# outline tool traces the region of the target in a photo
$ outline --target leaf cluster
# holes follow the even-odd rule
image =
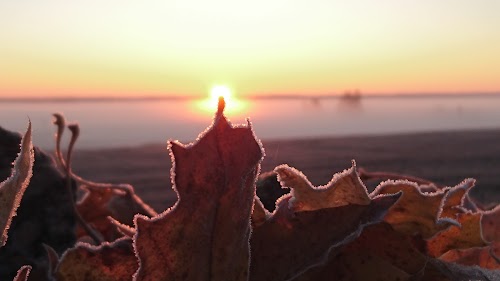
[[[74,203],[74,211],[80,223],[75,232],[80,241],[60,257],[47,245],[47,258],[51,264],[46,280],[70,281],[77,280],[138,280],[297,280],[500,280],[500,206],[488,211],[478,207],[468,194],[476,181],[467,179],[453,187],[443,187],[418,179],[414,181],[409,178],[383,181],[373,192],[368,193],[354,160],[351,167],[334,175],[331,181],[323,186],[313,186],[302,172],[286,165],[280,165],[271,172],[260,174],[260,164],[264,156],[262,144],[255,136],[250,123],[239,126],[232,125],[223,114],[225,101],[221,100],[212,125],[193,143],[185,145],[171,140],[167,146],[173,162],[171,179],[179,201],[172,207],[158,214],[139,198],[131,185],[97,183],[83,179],[71,171],[71,152],[80,132],[76,124],[68,125],[73,136],[66,157],[61,153],[60,142],[66,124],[61,114],[55,115],[57,128],[56,157],[59,166],[66,174],[69,187],[71,179],[76,181],[81,195]],[[0,221],[2,228],[2,245],[7,239],[8,227],[30,178],[34,160],[30,124],[21,144],[21,151],[14,164],[11,177],[0,184]],[[280,185],[283,189],[273,208],[266,209],[256,193],[256,185],[263,190]],[[14,280],[29,280],[30,264],[20,269]]]

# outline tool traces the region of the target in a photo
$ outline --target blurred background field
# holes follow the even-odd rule
[[[477,179],[476,187],[472,190],[473,197],[486,204],[500,202],[500,135],[500,130],[478,130],[474,131],[457,131],[438,133],[398,134],[393,135],[298,139],[294,140],[263,140],[266,156],[262,164],[262,171],[269,171],[279,164],[286,163],[302,171],[314,185],[326,184],[335,173],[350,167],[351,159],[355,159],[358,166],[370,171],[380,171],[393,172],[426,178],[442,185],[453,186],[470,177]],[[166,144],[99,150],[77,150],[74,159],[74,170],[83,176],[94,180],[130,183],[134,185],[139,195],[157,210],[163,210],[175,203],[177,197],[171,188],[170,173],[171,163]],[[378,182],[370,180],[367,184],[370,191]]]

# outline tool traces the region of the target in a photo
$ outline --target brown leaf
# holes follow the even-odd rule
[[[500,269],[500,206],[498,206],[492,210],[486,211],[481,211],[475,212],[476,216],[482,214],[480,222],[482,234],[485,241],[491,242],[490,245],[482,247],[477,247],[466,249],[453,249],[443,254],[440,259],[445,261],[457,263],[470,266],[475,265],[490,269]]]
[[[488,246],[484,247],[478,247],[466,249],[452,250],[447,252],[440,257],[441,260],[455,263],[465,265],[472,266],[476,265],[487,269],[496,270],[500,270],[500,243],[496,242]]]
[[[12,219],[15,215],[24,193],[30,181],[32,174],[32,170],[34,162],[34,152],[32,143],[31,128],[31,123],[30,121],[26,132],[21,141],[20,151],[13,164],[14,164],[10,177],[0,183],[0,229],[2,233],[0,239],[0,247],[5,245],[8,238],[8,232]]]
[[[500,204],[492,210],[484,211],[481,221],[482,229],[485,240],[491,242],[493,241],[500,242]]]
[[[291,178],[298,173],[287,173],[287,186],[292,188],[291,194],[283,196],[278,202],[276,211],[264,222],[259,225],[254,225],[251,241],[252,256],[251,269],[251,280],[288,280],[297,276],[309,268],[324,261],[331,249],[342,245],[356,238],[364,226],[381,221],[386,212],[398,199],[401,194],[377,197],[363,205],[353,204],[349,201],[364,203],[364,198],[368,196],[357,175],[354,167],[335,176],[329,187],[328,196],[319,197],[307,188],[311,189],[311,185],[304,185],[303,179]],[[338,206],[329,208],[317,209],[313,211],[296,211],[288,206],[298,207],[290,203],[293,195],[299,194],[301,205],[307,209],[314,208],[313,202],[317,202],[321,206]],[[341,185],[339,197],[333,194],[337,184]],[[311,195],[300,197],[304,189]],[[300,186],[298,192],[294,192],[296,184]],[[365,196],[359,193],[364,190]]]
[[[289,201],[290,207],[295,211],[310,211],[319,209],[336,207],[351,204],[368,205],[370,202],[366,188],[360,179],[356,171],[356,166],[354,160],[351,168],[340,173],[336,173],[330,182],[324,186],[314,187],[306,177],[298,170],[287,165],[280,165],[274,169],[283,188],[292,188],[291,193],[292,197]]]
[[[106,241],[113,241],[122,236],[122,233],[109,221],[108,216],[112,217],[121,223],[129,226],[133,225],[133,219],[136,214],[152,215],[156,214],[148,205],[144,204],[140,198],[135,193],[131,186],[127,189],[121,188],[121,189],[98,186],[90,186],[82,185],[79,187],[86,191],[84,196],[77,204],[78,211],[86,222],[93,226],[104,237]],[[82,237],[88,233],[79,226],[77,232],[77,237]]]
[[[28,277],[31,271],[32,267],[28,265],[23,265],[17,272],[17,274],[13,280],[14,281],[27,281],[28,279]]]
[[[254,200],[254,204],[253,209],[251,215],[252,225],[253,227],[258,226],[265,222],[270,216],[270,214],[264,206],[262,202],[260,201],[259,197],[256,196]]]
[[[255,139],[250,125],[242,127],[233,127],[222,114],[223,105],[219,104],[219,110],[212,126],[193,144],[185,146],[176,142],[170,142],[169,146],[173,160],[172,179],[179,198],[175,206],[152,219],[138,215],[135,221],[137,232],[133,242],[140,263],[140,267],[133,280],[248,280],[249,256],[250,215],[254,200],[256,176],[260,168],[260,163],[263,153],[260,143]]]
[[[375,196],[383,194],[390,194],[402,191],[403,193],[402,197],[389,211],[384,220],[392,225],[398,231],[410,235],[419,235],[426,239],[431,237],[448,226],[451,225],[460,225],[455,219],[449,217],[460,210],[454,208],[454,204],[462,194],[462,191],[469,189],[473,183],[473,180],[467,180],[452,188],[447,188],[434,192],[422,192],[418,185],[408,181],[401,180],[397,181],[387,181],[380,184],[370,195]],[[446,196],[450,189],[454,191],[448,199]],[[444,218],[440,215],[443,213],[448,217]]]
[[[444,197],[442,203],[441,209],[438,215],[439,219],[445,218],[449,218],[456,221],[458,214],[462,213],[465,208],[463,206],[468,196],[468,193],[473,186],[474,188],[475,180],[473,179],[466,179],[461,183],[454,187],[447,189]]]
[[[425,266],[427,259],[423,254],[416,249],[410,237],[404,235],[394,230],[389,224],[383,222],[365,227],[360,236],[340,249],[331,252],[327,261],[323,264],[309,270],[293,281],[351,280],[409,280],[410,277],[419,273]]]
[[[427,253],[432,257],[438,257],[450,250],[455,249],[460,249],[485,246],[487,245],[482,236],[481,225],[481,213],[464,213],[459,215],[457,220],[460,224],[460,226],[453,225],[438,233],[427,241]]]
[[[94,246],[84,243],[78,243],[74,248],[70,249],[62,256],[56,271],[56,276],[58,281],[114,281],[131,280],[134,273],[138,267],[132,244],[132,239],[128,238],[121,238],[111,243],[105,242],[99,246]]]

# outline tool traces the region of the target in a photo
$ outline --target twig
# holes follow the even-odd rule
[[[72,187],[71,164],[71,158],[74,145],[79,135],[79,128],[77,124],[68,125],[68,127],[72,133],[71,140],[68,149],[66,157],[66,186],[75,215],[78,222],[88,234],[94,241],[98,245],[102,243],[103,241],[95,231],[95,230],[91,228],[83,218],[79,212],[76,206],[75,198],[73,192]]]

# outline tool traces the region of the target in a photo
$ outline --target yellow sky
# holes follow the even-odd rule
[[[357,87],[366,93],[497,92],[500,88],[500,0],[478,0],[404,1],[398,0],[360,1],[277,0],[149,1],[70,1],[0,0],[0,96],[86,96],[205,95],[213,84],[228,84],[240,95],[275,94],[333,94]]]

